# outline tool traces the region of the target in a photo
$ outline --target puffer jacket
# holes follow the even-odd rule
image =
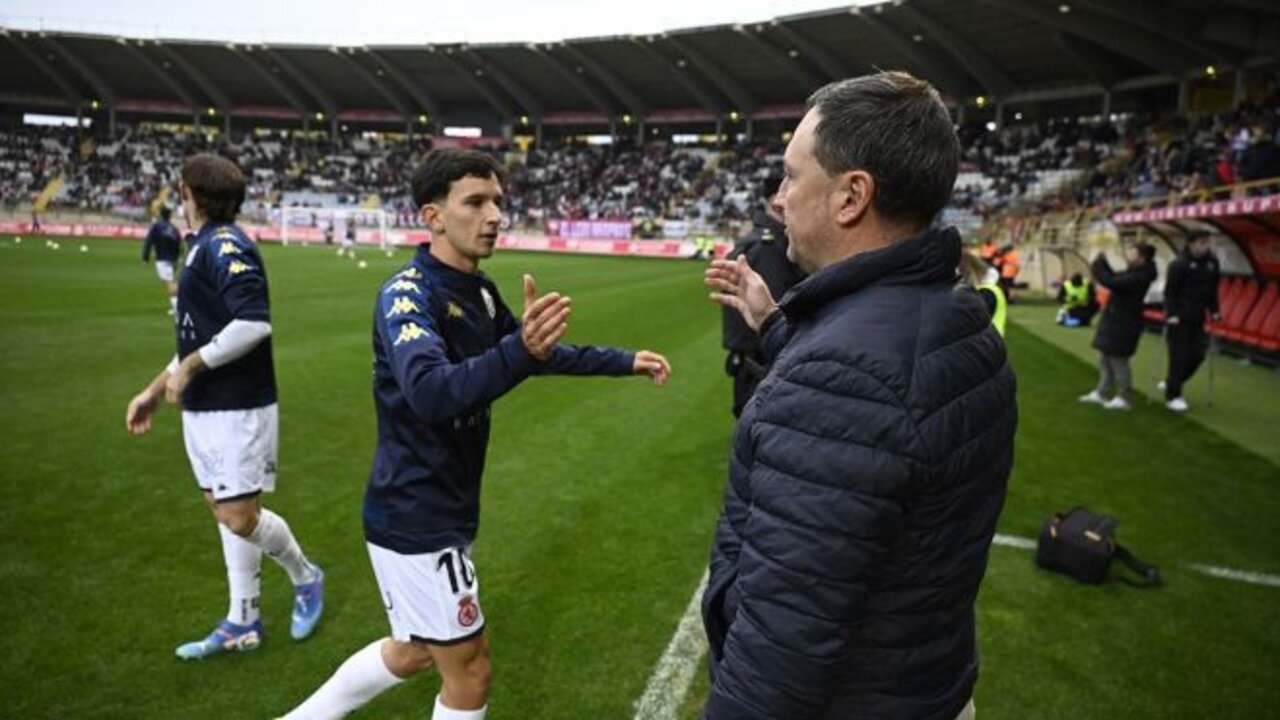
[[[786,294],[781,304],[786,320],[768,324],[763,343],[775,362],[737,425],[723,512],[717,530],[702,613],[712,652],[712,686],[705,719],[760,718],[787,720],[874,718],[953,720],[971,697],[977,674],[974,605],[1011,470],[1016,422],[1015,383],[1002,340],[976,291],[956,284],[961,239],[953,229],[930,230],[884,249],[857,255],[815,273]]]
[[[1092,346],[1106,355],[1127,358],[1135,354],[1144,326],[1143,313],[1145,297],[1150,286],[1157,278],[1157,271],[1153,263],[1144,263],[1130,267],[1120,272],[1114,272],[1104,256],[1099,256],[1091,266],[1096,282],[1110,291],[1110,296],[1101,318]]]

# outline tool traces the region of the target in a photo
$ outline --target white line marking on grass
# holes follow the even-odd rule
[[[997,534],[993,537],[992,544],[1015,548],[1032,550],[1037,547],[1036,541],[1026,538],[1015,536]]]
[[[1280,587],[1280,576],[1237,570],[1229,568],[1192,563],[1190,567],[1195,570],[1209,576],[1252,584],[1276,587]]]
[[[689,602],[673,637],[656,665],[643,695],[637,702],[635,720],[674,720],[685,697],[699,663],[707,650],[707,642],[702,628],[700,612],[701,599],[708,580],[708,575],[705,571],[698,586]]]

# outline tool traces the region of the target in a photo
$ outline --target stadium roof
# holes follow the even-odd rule
[[[410,123],[425,117],[452,124],[489,118],[550,124],[604,124],[626,116],[651,122],[705,121],[723,117],[764,119],[796,116],[806,95],[830,80],[880,69],[905,69],[933,81],[954,104],[1029,105],[1172,85],[1186,78],[1275,63],[1280,26],[1280,4],[1270,0],[898,0],[875,5],[837,8],[758,23],[691,28],[651,35],[590,38],[550,43],[327,46],[129,38],[0,28],[0,105],[26,110],[101,107],[138,114]]]

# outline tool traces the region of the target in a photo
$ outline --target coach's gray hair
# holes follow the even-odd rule
[[[825,171],[832,175],[860,169],[871,175],[877,183],[871,206],[885,218],[927,225],[949,200],[959,168],[960,146],[950,115],[937,92],[929,83],[904,72],[884,72],[833,82],[814,92],[806,102],[809,109],[816,108],[821,117],[816,129],[815,156]]]

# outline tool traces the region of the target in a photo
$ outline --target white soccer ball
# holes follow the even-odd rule
[[[89,251],[89,247],[87,245],[83,244],[80,247],[80,251],[83,253]]]
[[[15,244],[19,244],[19,246],[22,242],[22,237],[20,236],[16,236],[15,239]]]
[[[386,257],[390,258],[394,257],[394,252],[391,250],[386,250],[385,253]]]
[[[60,249],[60,243],[54,241],[51,245],[51,249],[56,250]]]
[[[362,260],[358,262],[358,268],[363,269],[367,268],[367,262]]]

